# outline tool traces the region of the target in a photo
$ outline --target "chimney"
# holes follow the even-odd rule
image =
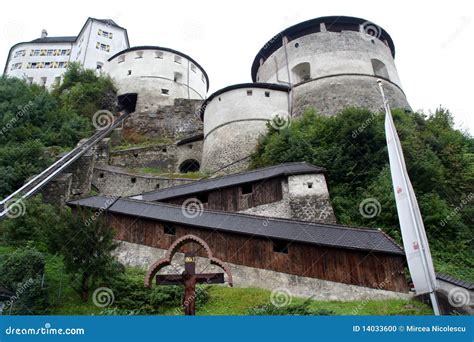
[[[41,38],[46,38],[48,35],[47,31],[45,30],[47,29],[43,29],[41,33]]]

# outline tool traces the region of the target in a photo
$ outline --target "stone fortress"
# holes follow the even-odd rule
[[[47,37],[45,30],[39,39],[14,45],[10,50],[5,69],[5,74],[48,86],[60,81],[64,69],[53,68],[61,63],[63,67],[72,61],[79,61],[86,67],[111,76],[117,86],[119,107],[135,111],[113,135],[98,146],[95,160],[85,164],[91,167],[92,186],[100,193],[108,195],[130,195],[191,181],[175,175],[171,178],[164,176],[134,174],[129,169],[152,168],[175,174],[200,171],[207,175],[225,174],[245,170],[260,135],[265,133],[267,123],[276,118],[284,125],[310,107],[325,115],[333,115],[347,107],[363,107],[373,110],[380,110],[381,102],[376,82],[378,78],[384,79],[386,92],[391,106],[411,110],[402,88],[394,62],[395,46],[389,34],[379,26],[360,18],[334,16],[313,19],[292,26],[275,35],[258,52],[251,67],[252,83],[230,85],[208,96],[209,78],[203,67],[191,57],[173,49],[155,46],[142,46],[130,47],[126,30],[111,20],[89,18],[77,37]],[[130,136],[151,138],[163,142],[150,146],[116,150],[113,146]]]
[[[41,191],[47,201],[76,208],[84,207],[105,215],[118,234],[121,245],[117,252],[118,259],[125,264],[145,267],[162,255],[177,238],[192,234],[206,240],[219,257],[230,265],[236,286],[254,286],[272,289],[283,286],[294,294],[322,299],[342,300],[410,297],[404,271],[405,259],[404,250],[380,230],[354,228],[338,225],[331,204],[324,168],[303,163],[288,163],[247,172],[249,157],[268,124],[284,126],[307,109],[313,108],[324,115],[335,115],[346,107],[362,107],[378,112],[382,104],[376,81],[381,78],[391,107],[411,111],[395,67],[395,46],[389,34],[379,26],[360,18],[332,16],[313,19],[292,26],[275,35],[258,52],[251,67],[251,83],[230,85],[208,96],[209,78],[204,68],[193,58],[179,51],[157,46],[130,47],[126,30],[109,19],[88,18],[77,37],[49,37],[44,29],[40,39],[14,45],[9,53],[3,74],[49,87],[60,82],[69,62],[79,62],[86,68],[111,75],[118,89],[118,108],[131,113],[120,126],[48,183]],[[155,140],[152,144],[121,147],[131,137],[144,137]],[[462,286],[454,280],[437,276],[446,291],[454,285]],[[198,212],[186,212],[189,201],[202,206]],[[153,173],[137,172],[139,168],[159,170]],[[197,173],[198,177],[186,177],[189,172]],[[92,189],[100,196],[89,196]]]

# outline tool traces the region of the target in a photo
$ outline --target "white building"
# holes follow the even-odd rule
[[[70,62],[79,62],[87,69],[101,69],[108,59],[119,51],[129,48],[127,30],[117,25],[113,20],[88,18],[77,36],[53,37],[48,37],[46,30],[42,31],[41,38],[26,42],[15,44],[10,50],[4,70],[4,75],[25,79],[29,82],[49,87],[61,81],[62,76]]]

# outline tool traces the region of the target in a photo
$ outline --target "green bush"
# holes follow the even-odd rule
[[[150,289],[144,286],[144,273],[139,271],[129,271],[113,280],[111,284],[105,285],[113,290],[115,299],[114,306],[117,310],[126,310],[123,312],[135,312],[139,311],[142,314],[156,314],[162,312],[167,309],[174,308],[178,308],[177,312],[182,312],[180,308],[182,304],[184,289],[182,286],[154,286]],[[196,289],[196,306],[203,306],[209,299],[209,292],[207,286],[198,286]]]
[[[22,315],[39,314],[43,314],[48,306],[48,299],[47,292],[43,283],[43,277],[45,264],[44,255],[28,245],[27,247],[18,249],[0,260],[0,283],[15,294],[9,300],[4,302],[5,306],[5,313],[9,313]]]

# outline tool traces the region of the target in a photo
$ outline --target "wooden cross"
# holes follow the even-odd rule
[[[177,274],[156,275],[156,281],[157,285],[184,285],[185,291],[184,290],[183,303],[184,311],[185,315],[195,315],[195,306],[196,296],[195,285],[199,283],[213,284],[224,283],[224,273],[210,273],[196,274],[195,268],[196,268],[194,255],[187,253],[185,255],[185,268],[181,275]]]

